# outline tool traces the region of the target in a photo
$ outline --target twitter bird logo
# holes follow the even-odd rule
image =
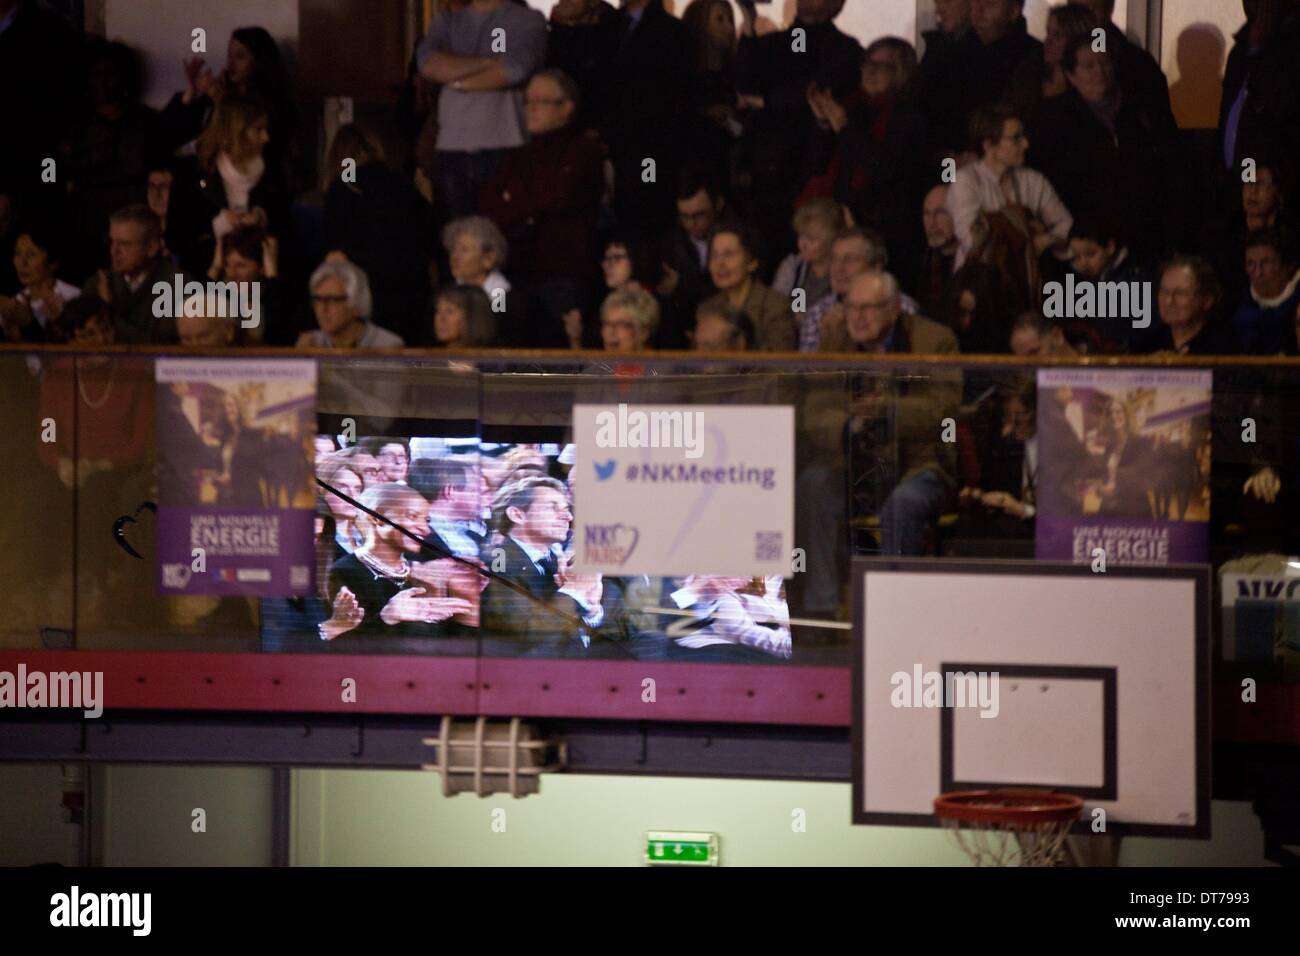
[[[602,482],[609,479],[612,475],[616,466],[615,460],[611,459],[603,463],[593,462],[595,469],[597,480]]]

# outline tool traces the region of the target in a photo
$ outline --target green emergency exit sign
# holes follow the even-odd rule
[[[719,845],[717,834],[696,832],[652,831],[646,833],[645,860],[649,865],[676,865],[717,866],[719,861]]]

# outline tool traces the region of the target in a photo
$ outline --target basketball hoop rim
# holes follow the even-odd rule
[[[1052,791],[1004,789],[957,791],[942,794],[934,800],[934,812],[939,818],[959,822],[1024,827],[1071,823],[1077,820],[1083,808],[1083,800],[1074,795]],[[999,801],[995,806],[986,801]]]

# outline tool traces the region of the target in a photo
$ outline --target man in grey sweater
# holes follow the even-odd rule
[[[537,11],[511,0],[473,0],[464,8],[435,15],[416,55],[421,75],[442,85],[438,106],[438,124],[434,176],[435,201],[449,220],[475,213],[480,189],[493,173],[502,153],[526,143],[522,90],[531,75],[544,64],[547,36],[546,19]]]

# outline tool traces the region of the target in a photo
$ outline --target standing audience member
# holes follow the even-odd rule
[[[346,124],[336,132],[327,163],[330,184],[326,193],[324,232],[327,249],[340,251],[368,275],[375,297],[375,311],[411,346],[428,343],[426,320],[430,296],[429,264],[433,251],[432,211],[407,178],[387,164],[382,145],[374,135],[356,124]],[[343,162],[348,159],[355,161],[355,176],[343,177]]]
[[[186,89],[174,95],[163,111],[162,120],[170,146],[179,146],[197,138],[211,119],[215,107],[228,93],[257,101],[266,112],[269,140],[265,157],[275,176],[288,176],[297,121],[291,86],[278,45],[266,28],[248,25],[233,31],[227,45],[227,64],[221,75],[215,75],[200,57],[185,62]]]
[[[217,240],[239,226],[257,223],[279,240],[287,230],[289,198],[285,181],[274,165],[266,162],[265,150],[269,142],[269,117],[262,104],[234,93],[227,93],[221,100],[197,145],[198,170],[173,185],[169,201],[167,246],[190,272],[205,272],[214,255]]]
[[[580,91],[577,123],[579,128],[604,130],[609,110],[615,59],[619,51],[623,22],[621,14],[605,0],[559,0],[551,10],[546,65],[562,71],[574,81]]]
[[[1236,35],[1224,71],[1219,128],[1223,167],[1230,181],[1240,174],[1243,158],[1287,156],[1293,159],[1300,155],[1300,59],[1295,55],[1300,46],[1300,6],[1292,0],[1245,0],[1247,22]]]
[[[1124,32],[1113,21],[1116,0],[1070,0],[1071,4],[1087,8],[1105,31],[1105,49],[1113,57],[1120,86],[1128,97],[1140,100],[1149,111],[1158,116],[1164,125],[1173,121],[1168,82],[1155,57],[1148,51],[1130,41]]]
[[[317,268],[310,277],[309,286],[313,308],[319,329],[302,333],[297,342],[298,347],[323,348],[401,348],[404,344],[399,336],[370,322],[372,299],[368,280],[364,272],[348,261],[327,261]]]
[[[435,157],[434,202],[442,221],[474,214],[483,185],[489,181],[505,151],[524,145],[526,136],[522,89],[530,76],[543,65],[546,49],[546,21],[539,12],[508,0],[473,0],[464,7],[436,13],[416,55],[422,76],[442,85],[438,106],[438,133]]]
[[[527,345],[546,348],[564,347],[569,343],[564,324],[564,314],[589,304],[595,282],[592,267],[597,248],[600,199],[603,186],[604,148],[597,133],[575,126],[578,91],[572,80],[557,70],[543,70],[529,80],[524,101],[529,144],[507,154],[483,192],[480,210],[506,234],[518,266],[518,277],[539,309]]]
[[[239,227],[219,239],[213,262],[207,273],[209,279],[246,284],[257,283],[256,313],[246,318],[241,317],[241,326],[252,341],[278,345],[289,344],[288,329],[283,328],[284,308],[278,274],[278,241],[255,224]]]
[[[715,172],[726,186],[730,186],[733,148],[743,129],[738,118],[737,69],[738,35],[732,7],[728,0],[692,0],[682,14],[689,51],[688,103],[691,111],[684,125],[684,148],[691,161]]]
[[[913,45],[897,37],[885,37],[872,42],[862,54],[860,85],[843,101],[813,86],[809,90],[809,105],[823,132],[809,143],[805,172],[816,174],[806,185],[803,195],[831,195],[847,207],[856,223],[869,226],[884,235],[898,267],[910,276],[920,255],[920,239],[912,212],[923,196],[928,177],[920,160],[925,146],[925,129],[912,92],[912,80],[918,63]]]
[[[1050,8],[1048,14],[1045,37],[1039,54],[1023,61],[1019,68],[1020,72],[1011,82],[1012,93],[1007,104],[1022,115],[1031,116],[1038,107],[1063,95],[1071,89],[1063,64],[1066,46],[1077,37],[1087,37],[1091,43],[1093,31],[1100,26],[1099,21],[1086,6],[1079,4],[1066,4]]]
[[[753,320],[756,330],[754,348],[764,351],[794,351],[797,343],[796,326],[791,297],[775,292],[756,277],[760,259],[755,233],[747,226],[738,224],[724,224],[716,227],[710,239],[709,254],[709,271],[718,293],[705,301],[713,308],[718,304],[729,304],[745,312]]]
[[[687,112],[687,41],[683,23],[665,11],[662,0],[622,0],[617,22],[619,27],[606,101],[605,122],[601,132],[608,147],[614,173],[614,212],[619,228],[635,230],[649,237],[657,235],[669,224],[672,208],[668,185],[675,181],[680,161],[682,118]],[[646,182],[647,161],[653,161],[653,180]]]
[[[966,134],[978,108],[1023,98],[1016,95],[1014,83],[1029,72],[1033,83],[1030,63],[1041,62],[1041,44],[1028,34],[1023,12],[1023,0],[971,0],[971,30],[943,48],[938,56],[927,57],[928,75],[923,78],[923,111],[928,121],[928,131],[935,148],[945,155],[956,157],[967,148]],[[980,143],[971,144],[978,152]]]
[[[1033,164],[1049,178],[1073,215],[1090,214],[1103,215],[1125,224],[1121,238],[1140,259],[1151,259],[1182,241],[1187,229],[1181,213],[1181,168],[1185,163],[1176,151],[1177,131],[1173,123],[1138,97],[1128,95],[1117,85],[1113,54],[1093,50],[1087,34],[1068,41],[1061,63],[1072,89],[1042,107],[1036,119]]]
[[[756,37],[751,16],[747,9],[739,49],[739,87],[742,105],[754,111],[749,121],[743,150],[752,175],[753,215],[758,229],[776,249],[787,246],[789,217],[802,184],[799,177],[806,147],[815,134],[817,121],[810,106],[809,86],[843,103],[860,84],[861,48],[856,40],[837,29],[833,21],[843,9],[845,0],[796,0],[794,21],[787,30]]]

